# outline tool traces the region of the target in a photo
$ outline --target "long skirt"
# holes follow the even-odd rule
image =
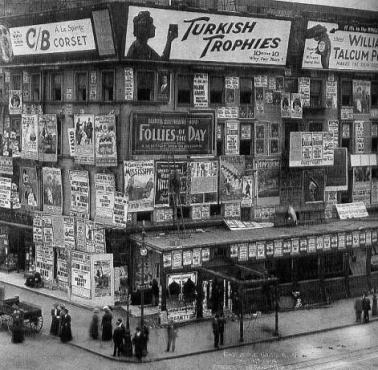
[[[56,336],[59,334],[59,319],[57,317],[53,316],[52,315],[52,320],[50,330],[50,334]]]
[[[22,325],[20,326],[14,326],[12,330],[12,343],[22,343],[24,340],[24,331]]]
[[[104,341],[108,341],[112,339],[112,325],[104,324],[102,330],[102,340]]]
[[[61,327],[61,341],[64,343],[72,340],[72,336],[71,327],[69,325],[65,325]]]

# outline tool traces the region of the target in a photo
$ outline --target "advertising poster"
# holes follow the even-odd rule
[[[42,245],[35,245],[35,253],[36,271],[40,273],[43,280],[48,281],[52,281],[53,279],[54,261],[53,248]]]
[[[255,259],[257,254],[257,247],[255,242],[251,242],[253,243],[249,243],[248,248],[248,258],[253,259]]]
[[[83,252],[90,252],[87,250],[86,241],[86,232],[85,219],[76,218],[76,224],[75,222],[76,230],[75,234],[76,236],[76,249]]]
[[[116,119],[114,114],[105,115],[95,116],[95,162],[96,166],[103,166],[108,167],[113,166],[117,166],[117,156],[116,133]]]
[[[244,207],[251,207],[253,203],[254,193],[254,184],[255,180],[254,176],[243,176],[242,183],[242,193],[241,206]]]
[[[232,120],[228,120],[225,124],[225,140],[226,138],[225,147],[225,154],[228,155],[236,155],[240,154],[240,122],[236,120],[230,121]]]
[[[39,139],[38,143],[39,147],[39,160],[47,162],[57,162],[57,118],[55,114],[43,114],[39,116]]]
[[[233,106],[231,107],[217,107],[217,118],[220,119],[230,119],[239,118],[239,107]]]
[[[193,248],[192,261],[192,266],[200,266],[201,264],[201,249],[199,248],[195,248],[194,250]]]
[[[128,208],[128,204],[127,197],[124,196],[122,192],[116,192],[114,198],[113,222],[114,226],[115,226],[126,229],[126,227]]]
[[[367,205],[371,205],[371,167],[353,167],[353,181],[352,196],[353,202],[363,202]]]
[[[134,73],[133,68],[129,67],[124,69],[125,87],[125,100],[128,101],[133,101],[134,99]]]
[[[161,154],[162,147],[172,155],[177,154],[187,155],[192,154],[213,154],[214,130],[214,118],[212,114],[206,113],[168,113],[156,112],[154,113],[134,113],[132,116],[132,155],[148,155]]]
[[[75,161],[80,164],[85,164],[94,165],[94,137],[93,133],[94,129],[94,115],[88,114],[80,114],[78,115],[74,115],[74,123],[76,144],[75,147]]]
[[[257,249],[257,259],[265,259],[266,255],[265,254],[265,242],[258,242],[256,243]]]
[[[89,176],[88,171],[70,170],[70,178],[71,200],[71,212],[80,214],[89,215]]]
[[[11,209],[12,208],[11,197],[11,192],[12,182],[10,178],[4,177],[0,177],[0,207],[3,208]]]
[[[312,170],[307,170],[303,171],[303,183],[304,189],[303,187],[304,200],[306,203],[313,202],[324,202],[324,169],[314,169]]]
[[[179,199],[176,199],[176,206],[188,204],[188,183],[187,185],[188,177],[187,162],[172,162],[162,161],[160,162],[156,162],[156,173],[155,196],[155,206],[164,206],[168,207],[173,205],[175,187],[179,192]],[[174,182],[178,180],[178,184]]]
[[[75,249],[76,241],[75,225],[75,221],[73,217],[64,216],[63,218],[64,230],[64,245],[67,249],[71,250]]]
[[[257,123],[256,121],[255,128],[255,154],[258,155],[266,155],[267,153],[267,139],[265,131],[265,123]]]
[[[205,220],[210,218],[210,207],[209,205],[205,205],[199,204],[201,205],[192,205],[191,208],[191,219],[194,220]]]
[[[281,167],[280,159],[262,159],[256,160],[257,178],[257,203],[259,206],[272,205],[279,204],[280,176],[280,165]]]
[[[245,160],[244,156],[220,156],[220,180],[219,186],[220,202],[222,203],[240,201],[242,196],[242,178],[244,174],[245,168]]]
[[[22,146],[21,157],[27,159],[38,160],[38,147],[39,149],[38,142],[39,138],[38,131],[38,115],[22,115],[22,122],[21,126],[22,134]]]
[[[298,93],[300,94],[303,104],[304,107],[309,107],[310,105],[310,77],[299,77],[298,80]]]
[[[161,102],[168,102],[170,98],[170,75],[168,71],[161,71],[161,69],[158,73],[157,79],[158,85],[157,100]]]
[[[0,173],[2,174],[13,175],[13,159],[10,157],[8,157],[0,156]]]
[[[334,149],[338,148],[339,128],[339,121],[337,120],[329,120],[328,123],[328,132],[332,134],[334,146]]]
[[[325,168],[326,174],[326,190],[331,191],[344,191],[348,190],[348,163],[347,148],[338,148],[334,150],[334,166],[329,166]]]
[[[179,251],[173,251],[172,254],[172,269],[177,269],[182,268],[182,252],[181,250]]]
[[[183,264],[184,266],[191,265],[192,263],[192,250],[184,250],[183,253]]]
[[[208,108],[209,101],[209,96],[208,92],[209,90],[208,75],[207,73],[195,73],[193,79],[193,104],[194,108]]]
[[[262,87],[256,87],[255,85],[255,104],[256,112],[262,114],[264,113],[264,88]]]
[[[340,27],[337,23],[328,23],[313,21],[309,21],[305,35],[306,41],[303,56],[302,67],[305,69],[321,69],[367,71],[376,71],[378,66],[376,46],[375,41],[377,36],[373,33],[361,32],[358,26],[344,26]]]
[[[95,253],[95,233],[96,229],[101,227],[102,226],[97,224],[93,221],[89,220],[85,220],[85,250],[89,253]]]
[[[327,219],[336,218],[337,216],[336,207],[335,207],[337,203],[337,191],[327,191],[329,190],[325,191],[325,208],[324,212],[326,220]]]
[[[302,103],[301,94],[297,93],[292,93],[291,96],[291,118],[302,119],[303,112],[303,108]]]
[[[39,196],[39,182],[37,176],[37,172],[35,167],[20,167],[20,198],[21,206],[27,209],[32,210],[38,210],[40,205],[39,201],[40,197]]]
[[[72,294],[80,297],[87,298],[91,298],[91,259],[89,254],[83,252],[77,251],[71,251],[71,263],[72,265],[71,270],[71,274]]]
[[[55,214],[62,215],[62,185],[61,168],[42,167],[43,193],[43,210],[50,214]]]
[[[189,162],[191,180],[190,178],[190,204],[212,203],[216,203],[218,199],[218,167],[219,169],[218,161],[204,160],[199,160]]]
[[[291,116],[291,97],[290,93],[282,92],[281,95],[281,118],[290,118]]]
[[[249,124],[242,124],[240,130],[240,139],[243,140],[250,140],[251,138],[251,125]]]
[[[354,138],[354,149],[355,153],[365,153],[367,150],[367,144],[368,146],[367,137],[370,135],[367,133],[367,129],[369,125],[369,123],[368,122],[360,121],[355,121],[354,124],[355,133]]]
[[[371,86],[371,82],[369,81],[357,80],[353,80],[353,104],[354,110],[352,111],[356,114],[365,114],[370,112],[370,108]],[[378,61],[377,64],[378,66]]]
[[[166,268],[171,267],[172,263],[172,257],[171,252],[167,253],[163,253],[163,267]]]
[[[208,262],[210,259],[210,248],[202,248],[201,251],[201,261],[204,262]]]
[[[233,258],[237,258],[239,253],[239,246],[235,244],[232,244],[230,247],[230,257]]]
[[[22,114],[22,91],[20,90],[10,90],[9,93],[9,114],[11,115]]]
[[[108,225],[113,223],[113,214],[115,206],[115,178],[113,174],[103,173],[95,173],[96,205],[95,221]]]
[[[286,58],[291,21],[214,14],[130,6],[128,14],[125,44],[125,57],[129,59],[157,61],[192,61],[230,63],[238,62],[250,65],[262,64],[267,65],[286,65]],[[209,37],[208,29],[222,29],[222,38]],[[144,36],[148,31],[147,26],[153,28],[155,32],[151,33],[145,47],[140,46]],[[243,49],[242,45],[248,42],[249,47]],[[138,26],[139,32],[134,32],[134,25]],[[225,24],[229,24],[227,28],[223,28]],[[257,42],[258,38],[265,42]]]
[[[326,108],[331,109],[336,109],[337,107],[337,81],[326,81]]]
[[[74,157],[75,155],[76,140],[75,133],[75,129],[73,128],[67,128],[68,137],[69,147],[69,152],[71,157]]]
[[[236,202],[232,203],[225,203],[224,206],[224,217],[225,219],[232,218],[240,219],[241,215],[241,209],[240,202]]]
[[[124,161],[124,172],[125,194],[128,200],[128,212],[134,212],[148,211],[154,209],[154,160],[147,160],[145,161]]]
[[[68,283],[68,273],[67,260],[64,248],[58,248],[57,251],[57,275],[58,285],[64,288],[67,287]]]
[[[0,155],[6,157],[11,157],[15,158],[20,157],[21,153],[21,134],[22,130],[21,119],[17,117],[18,118],[12,118],[12,120],[9,116],[5,116],[4,120],[3,137],[1,145]]]

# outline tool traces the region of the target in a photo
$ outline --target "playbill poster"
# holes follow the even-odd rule
[[[149,211],[154,209],[154,161],[150,160],[142,161],[125,161],[124,164],[125,188],[125,193],[128,199],[129,204],[128,209],[129,212],[134,212]]]
[[[71,212],[76,213],[81,213],[89,216],[89,178],[88,171],[71,170],[70,173],[71,200]]]
[[[44,211],[50,214],[62,214],[62,187],[61,170],[62,169],[58,168],[42,167],[43,191],[43,211]]]
[[[37,172],[35,167],[20,167],[20,192],[21,198],[20,196],[21,205],[26,209],[35,210],[39,209],[40,204],[39,201],[40,197],[39,196],[39,182],[37,176]]]
[[[22,135],[22,146],[21,157],[27,159],[38,160],[38,115],[22,115],[22,121],[21,125]]]
[[[39,116],[39,143],[38,141],[39,149],[39,160],[47,162],[57,162],[57,119],[55,114],[44,114]]]
[[[116,122],[115,115],[110,114],[108,115],[101,115],[95,117],[95,160],[96,166],[103,166],[107,167],[112,166],[117,166],[117,158],[116,135]]]
[[[190,187],[190,204],[212,203],[216,203],[218,199],[218,161],[203,160],[199,160],[190,162],[190,172],[191,176]]]
[[[242,196],[242,178],[244,173],[245,167],[245,160],[244,156],[237,155],[233,156],[220,156],[220,180],[219,187],[220,201],[223,203],[231,202],[240,201]]]
[[[95,176],[96,203],[95,221],[98,222],[109,225],[109,224],[113,224],[113,212],[115,204],[115,178],[113,174],[103,173],[97,173]]]
[[[94,122],[94,115],[88,114],[80,114],[78,115],[74,115],[74,123],[76,144],[75,147],[75,161],[80,164],[85,164],[94,165],[94,142],[93,138]]]

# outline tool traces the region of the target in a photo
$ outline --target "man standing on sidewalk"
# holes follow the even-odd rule
[[[219,348],[219,317],[217,313],[214,318],[212,323],[212,327],[214,338],[214,348],[220,349]]]
[[[167,348],[166,352],[169,352],[170,348],[172,348],[172,352],[176,351],[175,350],[175,343],[177,335],[177,329],[175,324],[174,323],[173,319],[170,319],[167,328],[167,337],[168,335],[167,342]]]
[[[367,297],[367,293],[364,293],[362,301],[362,309],[364,314],[363,319],[364,319],[364,323],[368,323],[369,321],[369,310],[371,309],[370,302],[369,298]]]
[[[361,297],[357,297],[354,303],[354,306],[356,318],[356,322],[360,323],[361,322],[362,308],[362,299]]]
[[[219,329],[220,345],[223,345],[224,343],[224,334],[225,324],[225,320],[223,312],[221,312],[218,321]]]

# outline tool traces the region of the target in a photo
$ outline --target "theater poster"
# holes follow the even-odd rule
[[[113,166],[117,166],[117,156],[116,133],[116,119],[114,114],[110,114],[108,115],[101,115],[95,117],[95,160],[96,166],[103,166],[108,167]]]
[[[39,147],[38,142],[39,138],[38,131],[38,115],[22,115],[22,122],[21,126],[22,134],[22,146],[21,157],[27,159],[38,160],[38,149]]]
[[[33,210],[38,210],[40,206],[39,181],[37,176],[37,172],[35,167],[20,167],[20,196],[21,206],[26,209]]]
[[[95,254],[91,256],[92,288],[92,295],[96,300],[96,298],[113,297],[114,300],[114,282],[113,259],[113,254]]]
[[[371,88],[371,82],[362,80],[353,80],[353,104],[354,110],[352,111],[356,114],[368,114],[370,111]],[[378,58],[377,60],[377,69],[378,67]],[[378,42],[378,34],[377,36],[377,44]]]
[[[70,178],[71,200],[71,213],[75,213],[82,214],[89,216],[89,176],[88,171],[72,170],[70,172]]]
[[[62,169],[58,168],[42,167],[43,191],[43,210],[50,214],[62,214],[62,185],[61,170]]]
[[[39,138],[38,142],[39,148],[39,160],[47,162],[57,162],[57,118],[55,114],[44,114],[39,116]]]
[[[233,156],[220,156],[220,178],[219,189],[220,199],[221,203],[225,203],[229,202],[233,203],[236,201],[240,201],[242,197],[242,178],[244,174],[245,168],[245,160],[244,156],[237,155]]]
[[[198,160],[190,162],[190,174],[191,178],[190,183],[190,204],[216,203],[218,199],[218,172],[219,166],[218,161],[210,160],[202,160],[198,159]]]
[[[14,115],[18,114],[22,114],[22,91],[20,90],[10,90],[9,93],[9,114]]]
[[[106,224],[106,225],[113,224],[113,215],[115,204],[115,178],[113,174],[107,173],[97,173],[95,176],[96,203],[96,209],[95,218],[96,222],[100,222]]]
[[[124,161],[124,168],[125,194],[127,196],[129,205],[127,210],[130,212],[150,211],[154,209],[154,161],[150,160],[142,161]]]
[[[18,117],[14,117],[10,118],[9,116],[5,116],[4,120],[3,137],[1,144],[1,148],[0,155],[6,157],[11,157],[15,158],[20,157],[21,153],[21,119]]]
[[[255,161],[255,166],[257,170],[257,205],[261,206],[272,205],[276,205],[280,203],[279,193],[280,185],[280,159],[260,159]]]
[[[75,147],[75,162],[82,164],[94,165],[94,115],[88,114],[80,114],[78,115],[74,115],[74,123],[76,144]]]

